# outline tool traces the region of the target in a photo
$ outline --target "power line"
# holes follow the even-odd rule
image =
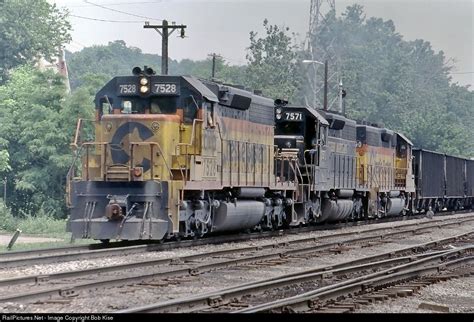
[[[451,72],[451,74],[473,74],[474,72],[470,71],[472,72]]]
[[[162,19],[158,19],[140,15],[134,14],[119,10],[111,8],[91,2],[87,0],[84,0],[84,2],[94,6],[99,7],[103,9],[108,10],[119,13],[140,18],[144,18],[149,20],[158,21],[163,21]]]
[[[105,5],[110,6],[126,5],[130,4],[131,5],[150,4],[157,4],[163,2],[162,0],[158,0],[156,1],[150,1],[132,2],[127,2],[109,3],[105,3]],[[71,5],[68,7],[73,8],[82,8],[89,7],[92,5]]]
[[[221,58],[225,60],[226,61],[230,62],[239,63],[245,65],[247,64],[247,62],[240,60],[235,59],[231,59],[227,57],[220,55],[219,54],[220,58]]]
[[[82,19],[97,21],[103,22],[116,23],[143,23],[143,21],[125,21],[109,20],[93,18],[70,14],[69,16]]]

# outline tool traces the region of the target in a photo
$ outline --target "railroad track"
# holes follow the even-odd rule
[[[166,279],[181,278],[188,276],[195,276],[202,273],[232,267],[250,265],[277,265],[313,254],[317,256],[326,253],[340,253],[354,247],[372,246],[390,241],[397,236],[419,234],[423,231],[427,231],[452,225],[460,225],[474,221],[474,217],[457,218],[396,226],[388,228],[384,227],[374,228],[362,231],[343,233],[320,237],[300,238],[282,243],[278,242],[271,242],[260,246],[242,247],[235,247],[214,251],[170,258],[156,259],[130,263],[43,275],[34,275],[0,280],[0,287],[5,288],[0,298],[0,302],[30,301],[58,296],[65,298],[78,295],[79,291],[132,284],[167,285]],[[127,275],[126,270],[145,269],[147,273]],[[464,236],[456,236],[438,242],[438,243],[452,242]],[[331,242],[327,240],[348,236],[346,239]],[[147,271],[158,268],[162,269],[154,272]],[[87,277],[88,281],[76,282]],[[166,271],[162,268],[175,267]],[[110,278],[111,273],[119,274]],[[23,291],[18,286],[24,287]]]
[[[210,236],[202,239],[194,240],[188,240],[166,241],[162,243],[154,241],[119,241],[108,243],[94,243],[83,245],[57,247],[19,251],[8,251],[0,252],[0,262],[16,258],[21,259],[32,258],[49,257],[50,255],[57,256],[64,254],[78,254],[89,251],[107,249],[135,246],[141,246],[136,248],[145,250],[166,250],[185,247],[198,246],[208,244],[223,243],[228,242],[280,236],[288,234],[288,235],[321,230],[335,230],[347,227],[370,225],[377,223],[381,223],[401,221],[409,221],[423,218],[425,214],[418,214],[407,217],[392,217],[377,219],[371,219],[367,221],[359,221],[331,224],[327,224],[305,227],[295,227],[286,230],[270,231],[266,231],[242,234],[236,234],[228,236]],[[439,217],[454,215],[454,211],[440,213],[435,216]],[[471,210],[462,210],[455,213],[462,214],[471,212]],[[435,218],[432,222],[442,220]]]
[[[336,229],[347,227],[367,225],[373,224],[375,222],[349,222],[349,223],[329,225],[314,226],[295,228],[287,230],[269,231],[246,234],[216,236],[193,240],[171,241],[163,243],[135,242],[130,247],[130,243],[124,242],[119,242],[107,244],[94,244],[78,246],[63,247],[24,251],[0,253],[0,268],[6,268],[31,265],[57,263],[66,261],[86,259],[86,260],[100,258],[115,256],[123,256],[154,251],[162,251],[181,248],[186,248],[211,244],[217,244],[283,236],[321,230]],[[378,223],[409,220],[423,218],[422,214],[417,216],[405,217],[384,218],[376,221]],[[428,223],[440,223],[451,220],[457,220],[453,218],[445,219],[433,219]],[[474,218],[474,215],[457,218],[462,221],[466,218]]]
[[[399,283],[404,283],[423,277],[436,275],[430,281],[434,281],[446,279],[446,275],[437,275],[443,272],[448,268],[462,265],[463,274],[472,270],[474,246],[470,245],[451,249],[425,252],[435,246],[450,243],[455,239],[469,236],[471,242],[474,232],[466,234],[412,246],[393,252],[388,252],[338,264],[281,276],[256,282],[248,283],[204,294],[118,311],[115,313],[125,313],[216,312],[248,313],[267,312],[305,312],[318,310],[329,312],[335,312],[334,307],[343,312],[355,309],[363,301],[370,302],[370,293],[392,286],[389,292],[401,297],[410,291],[392,287]],[[357,295],[361,301],[352,300]],[[379,293],[371,298],[380,298]],[[351,299],[348,301],[342,301],[347,298]],[[411,283],[416,286],[423,285]],[[292,295],[302,291],[301,294]]]

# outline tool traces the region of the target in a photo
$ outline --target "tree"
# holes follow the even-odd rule
[[[297,91],[300,80],[300,74],[297,61],[298,55],[297,51],[298,46],[294,44],[292,38],[285,33],[289,31],[289,28],[280,29],[277,25],[270,25],[266,19],[262,22],[266,32],[265,38],[257,38],[257,32],[250,32],[250,46],[248,49],[247,59],[249,62],[246,72],[247,84],[250,88],[262,90],[264,95],[273,98],[292,98]]]
[[[392,20],[385,21],[379,18],[366,18],[362,5],[349,6],[337,19],[333,11],[328,14],[317,34],[312,40],[314,46],[320,55],[325,55],[329,51],[336,56],[342,73],[343,82],[348,94],[346,98],[346,111],[351,118],[381,123],[387,127],[401,132],[411,138],[416,146],[441,152],[470,156],[474,155],[474,148],[472,144],[474,116],[472,112],[472,92],[467,88],[450,84],[449,72],[450,68],[449,61],[442,51],[435,52],[428,41],[421,40],[407,41],[396,31],[395,25]]]
[[[67,11],[59,10],[55,4],[51,4],[46,0],[39,0],[35,1],[25,0],[5,0],[0,2],[0,84],[6,81],[8,73],[11,69],[26,63],[30,63],[35,61],[42,57],[47,60],[57,55],[61,46],[66,43],[71,39],[69,33],[71,26],[67,20]]]
[[[216,57],[215,80],[225,83],[240,85],[244,85],[246,81],[245,74],[246,66],[231,65],[225,61],[226,60],[218,55]],[[211,79],[212,69],[212,58],[208,58],[205,60],[195,61],[188,59],[181,60],[171,71],[173,75],[191,75],[205,79]]]
[[[134,47],[128,47],[124,40],[117,40],[104,45],[96,45],[82,49],[81,51],[74,53],[66,52],[66,57],[68,64],[71,87],[73,89],[77,88],[84,84],[84,76],[88,74],[94,74],[103,75],[110,79],[113,77],[121,75],[131,75],[133,68],[137,66],[143,68],[145,65],[152,68],[158,73],[161,71],[158,68],[161,61],[161,57],[157,55],[142,53],[141,49]],[[170,70],[176,67],[177,62],[171,59],[170,64]]]
[[[73,53],[67,52],[66,55],[68,62],[70,81],[72,89],[74,90],[83,85],[87,84],[87,75],[98,75],[106,80],[117,76],[130,75],[133,67],[138,66],[142,68],[146,65],[153,68],[159,74],[159,65],[161,61],[161,57],[157,55],[144,53],[138,48],[132,47],[128,47],[124,41],[117,40],[106,45],[98,45],[85,48],[78,52]],[[179,62],[172,60],[170,62],[170,75],[190,75],[210,80],[212,67],[212,60],[209,58],[204,60],[196,61],[185,59]],[[226,63],[224,59],[218,57],[216,60],[217,69],[216,78],[227,83],[240,84],[244,84],[245,66],[232,66]],[[96,91],[106,82],[101,84],[97,84]]]
[[[10,170],[11,168],[9,162],[9,154],[7,150],[0,150],[0,174],[5,173],[5,172]]]
[[[0,140],[2,150],[8,151],[10,158],[9,165],[11,169],[8,173],[8,188],[10,197],[8,203],[15,214],[28,213],[34,214],[40,207],[49,212],[60,216],[64,216],[64,195],[65,177],[71,162],[71,156],[69,145],[71,138],[62,123],[62,119],[65,88],[62,76],[51,71],[41,72],[29,66],[23,66],[13,71],[10,79],[4,86],[0,86]]]

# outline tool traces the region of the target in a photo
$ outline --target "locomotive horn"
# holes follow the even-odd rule
[[[143,73],[142,72],[142,71],[140,67],[134,67],[132,71],[133,75],[137,76]]]
[[[151,75],[155,75],[155,71],[152,68],[148,67],[145,66],[145,70],[144,70],[146,75],[151,76]]]
[[[288,101],[283,99],[276,99],[274,102],[275,105],[278,106],[284,106],[288,104]]]

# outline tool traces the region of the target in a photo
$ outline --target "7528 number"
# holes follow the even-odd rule
[[[120,94],[135,94],[137,90],[137,86],[133,84],[123,84],[119,85],[119,90]]]
[[[155,85],[154,83],[153,91],[154,93],[163,94],[177,94],[178,89],[176,84],[160,84],[156,83]]]

